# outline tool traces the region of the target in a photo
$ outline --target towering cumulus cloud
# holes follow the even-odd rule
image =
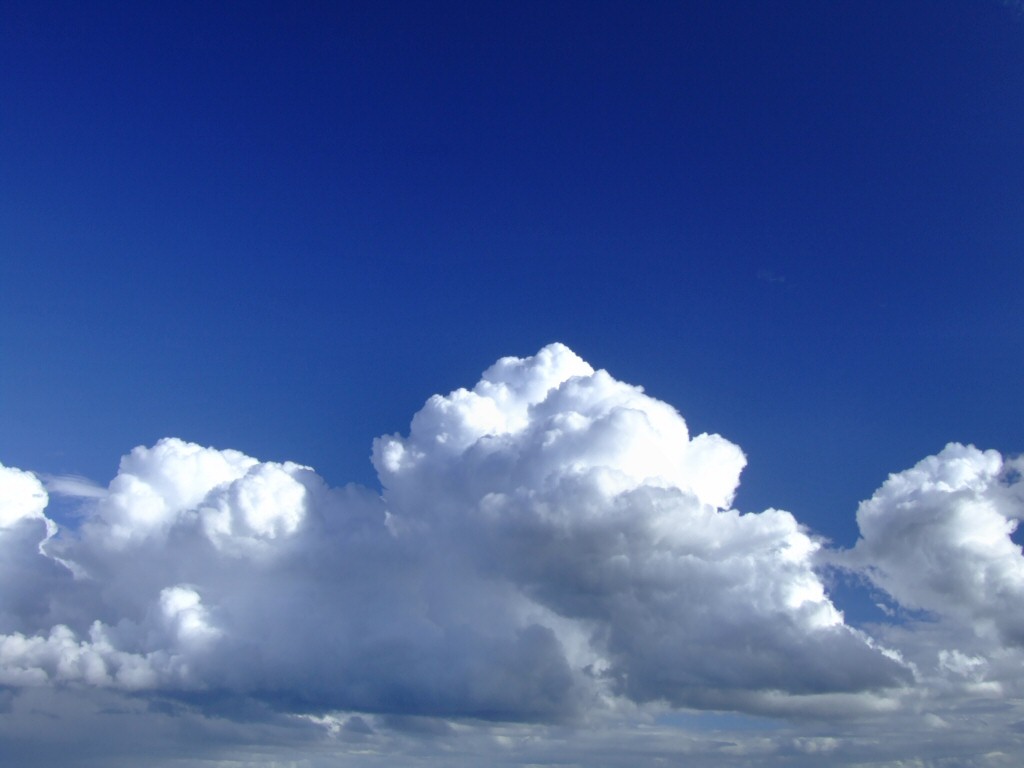
[[[89,488],[79,526],[61,529],[45,516],[48,495],[35,475],[0,465],[0,680],[10,709],[41,691],[162,703],[198,717],[290,717],[362,734],[412,716],[470,723],[584,723],[605,713],[686,707],[796,718],[806,712],[851,724],[884,712],[943,719],[963,696],[998,698],[1018,712],[1024,559],[1010,537],[1024,507],[1019,463],[957,444],[888,480],[857,514],[863,536],[852,551],[830,552],[787,511],[744,513],[730,508],[746,458],[738,447],[717,434],[691,435],[680,413],[554,344],[530,358],[503,358],[472,388],[432,397],[414,417],[408,434],[377,438],[372,452],[383,493],[360,487],[329,488],[309,467],[269,462],[172,438],[128,453],[105,493]],[[828,596],[819,563],[857,573],[883,592],[898,616],[888,625],[852,628]]]
[[[678,705],[768,709],[780,692],[791,695],[860,691],[899,683],[906,671],[844,626],[811,565],[818,545],[788,513],[774,510],[750,516],[729,509],[745,459],[739,448],[718,435],[691,436],[676,410],[589,366],[564,346],[554,345],[528,360],[504,359],[487,371],[475,389],[432,398],[414,419],[409,436],[378,439],[374,454],[395,531],[421,531],[462,553],[472,571],[566,621],[593,658],[585,668],[592,679],[638,701],[666,699]]]

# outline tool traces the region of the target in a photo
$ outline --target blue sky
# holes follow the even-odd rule
[[[748,457],[734,505],[747,513],[778,507],[844,550],[858,541],[857,506],[887,479],[954,441],[1015,456],[1024,450],[1019,296],[1024,275],[1024,23],[1016,5],[988,0],[859,2],[481,3],[124,4],[5,3],[0,28],[0,325],[0,462],[46,478],[77,475],[106,488],[123,454],[169,436],[274,462],[308,464],[331,487],[353,482],[382,490],[370,453],[375,436],[409,432],[410,419],[431,395],[469,387],[500,357],[530,355],[562,341],[585,361],[679,409],[692,433],[718,433]],[[52,494],[51,516],[74,531],[81,503]],[[909,612],[932,605],[917,592],[886,584]],[[853,616],[871,612],[856,594],[844,608]]]

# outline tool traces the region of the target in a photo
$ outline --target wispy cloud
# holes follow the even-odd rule
[[[774,285],[782,285],[787,282],[786,278],[769,269],[762,268],[757,270],[756,276],[759,281]]]
[[[99,499],[106,495],[107,489],[82,476],[76,475],[52,475],[41,473],[37,475],[42,482],[46,490],[51,494],[75,498],[84,498]]]

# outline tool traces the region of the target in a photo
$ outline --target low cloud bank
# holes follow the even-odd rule
[[[472,388],[432,397],[412,420],[409,434],[378,437],[372,453],[384,494],[353,485],[332,489],[309,467],[275,463],[170,438],[128,453],[105,491],[79,479],[43,478],[59,493],[81,492],[84,519],[71,530],[46,518],[47,493],[39,477],[0,465],[0,685],[16,695],[56,688],[174,702],[195,712],[271,712],[307,716],[325,726],[338,711],[380,718],[431,717],[456,721],[558,724],[649,706],[847,720],[894,712],[945,720],[964,702],[990,701],[1018,713],[1024,638],[1024,558],[1010,537],[1024,512],[1023,462],[955,443],[887,481],[857,512],[862,539],[849,551],[830,551],[786,510],[742,514],[730,507],[746,460],[740,448],[718,435],[691,435],[680,413],[555,344],[526,359],[502,358]],[[829,597],[824,569],[842,568],[886,595],[892,623],[853,629]]]

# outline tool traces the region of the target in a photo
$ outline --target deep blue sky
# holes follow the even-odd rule
[[[1024,262],[1024,23],[1009,5],[989,0],[819,2],[218,4],[4,3],[0,23],[0,462],[41,472],[80,473],[106,484],[123,452],[166,435],[312,465],[331,482],[376,482],[367,457],[373,436],[403,429],[428,395],[472,384],[492,361],[560,339],[592,363],[678,407],[695,431],[717,431],[743,447],[750,460],[737,504],[742,508],[786,507],[817,531],[852,544],[855,508],[886,476],[957,440],[1012,453],[1024,451],[1020,301]]]

